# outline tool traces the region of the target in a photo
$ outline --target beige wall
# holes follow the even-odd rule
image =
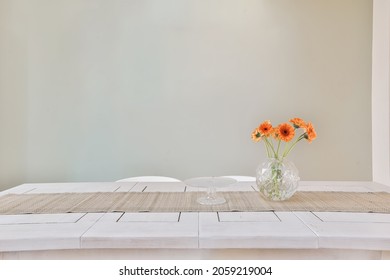
[[[372,124],[373,138],[372,142],[373,164],[373,180],[385,184],[390,185],[390,99],[390,0],[375,0],[373,3],[373,36],[372,79]]]
[[[371,180],[371,66],[372,0],[285,0],[281,1],[265,0],[189,0],[65,1],[35,0],[0,0],[0,189],[24,182],[69,181],[109,181],[129,176],[150,174],[174,176],[182,179],[194,176],[236,174],[253,175],[256,167],[265,157],[263,146],[251,142],[250,133],[262,120],[271,119],[275,124],[296,116],[311,120],[316,126],[319,138],[311,144],[301,143],[290,155],[298,167],[303,180]]]

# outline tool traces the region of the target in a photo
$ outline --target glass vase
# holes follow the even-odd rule
[[[256,182],[260,192],[266,199],[276,201],[281,201],[286,200],[293,196],[297,189],[300,180],[298,171],[294,164],[290,161],[286,159],[269,158],[264,162],[257,168],[256,175]]]

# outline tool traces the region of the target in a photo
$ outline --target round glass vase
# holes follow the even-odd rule
[[[256,174],[256,182],[260,192],[266,199],[274,201],[281,201],[286,200],[293,196],[297,189],[299,184],[299,180],[300,180],[298,171],[294,164],[290,161],[286,159],[269,158],[261,164],[257,169]]]

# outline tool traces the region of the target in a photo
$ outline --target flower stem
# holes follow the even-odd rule
[[[282,158],[286,157],[295,146],[300,140],[304,139],[305,132],[304,134],[303,132],[303,134],[299,136],[297,140],[289,147],[289,148],[288,150],[286,145],[286,147]]]
[[[270,158],[270,153],[268,145],[266,142],[267,141],[262,142],[264,143],[266,150],[268,158],[269,156]]]
[[[279,151],[281,142],[280,138],[278,141],[277,152],[277,156],[276,156],[278,159],[279,155]]]
[[[271,144],[267,138],[265,138],[265,142],[268,144],[271,149],[273,153],[275,158],[279,157],[277,156],[279,155],[275,152],[272,142]]]

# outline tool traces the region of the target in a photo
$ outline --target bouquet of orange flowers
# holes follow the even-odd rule
[[[289,120],[290,123],[282,123],[275,127],[274,128],[269,120],[265,121],[258,127],[253,131],[252,136],[253,141],[258,142],[262,140],[265,145],[268,157],[282,160],[282,159],[286,157],[299,141],[306,139],[310,144],[317,137],[316,132],[311,122],[306,122],[300,118],[294,118]],[[302,132],[296,140],[292,141],[294,138],[298,129],[302,129]],[[281,142],[285,142],[283,150],[281,148]]]

